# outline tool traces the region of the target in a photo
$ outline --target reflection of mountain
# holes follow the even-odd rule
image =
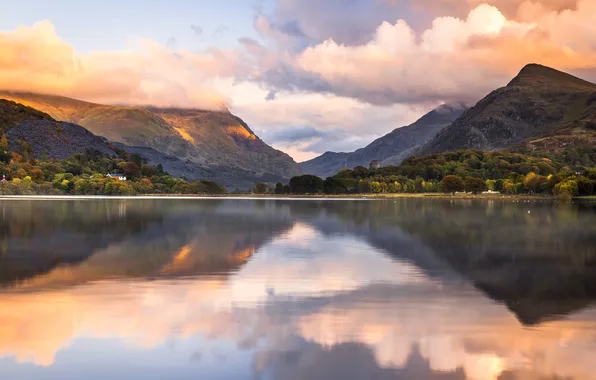
[[[206,274],[223,274],[235,271],[263,245],[299,222],[314,228],[325,236],[347,236],[356,237],[402,261],[412,263],[426,274],[445,282],[455,282],[463,275],[492,298],[506,304],[523,324],[534,324],[581,309],[596,300],[596,228],[593,206],[540,203],[485,202],[400,199],[401,200],[340,202],[334,201],[203,201],[161,200],[37,203],[28,202],[3,204],[1,278],[5,284],[29,278],[23,286],[39,286],[61,283],[75,283],[119,277],[166,277]]]
[[[324,209],[329,213],[351,221],[343,226],[345,233],[361,236],[374,246],[388,251],[395,257],[410,261],[430,274],[437,273],[445,279],[446,272],[443,267],[445,262],[493,298],[506,304],[524,324],[533,324],[581,309],[596,300],[596,228],[593,205],[555,205],[547,203],[534,203],[523,206],[517,203],[505,202],[500,204],[466,201],[461,202],[412,200],[399,200],[390,202],[362,203],[344,207],[328,204]],[[339,233],[328,222],[320,225],[323,231]]]
[[[447,205],[448,218],[429,218],[427,214],[437,212],[421,207],[419,217],[406,218],[400,223],[400,227],[423,240],[430,246],[455,269],[494,299],[504,302],[524,324],[533,324],[581,309],[596,300],[596,225],[594,221],[594,210],[592,206],[539,204],[525,205],[506,203],[494,208],[479,203],[463,204],[456,203]]]
[[[0,222],[0,283],[9,283],[46,272],[60,264],[73,264],[85,260],[95,252],[135,234],[143,233],[148,225],[159,223],[163,215],[151,212],[150,208],[128,209],[129,202],[100,202],[74,201],[57,203],[36,201],[19,201],[13,202],[1,201],[0,206],[1,217]]]
[[[250,258],[256,249],[292,225],[283,215],[275,215],[234,204],[218,202],[160,201],[138,201],[38,202],[6,203],[1,205],[5,215],[2,229],[4,254],[0,259],[2,281],[6,283],[23,282],[20,286],[65,283],[74,283],[120,277],[144,277],[227,273],[236,269]]]

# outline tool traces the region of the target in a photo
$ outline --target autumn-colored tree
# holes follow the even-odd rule
[[[37,167],[33,167],[29,173],[34,182],[39,182],[37,183],[44,181],[45,177],[45,175],[43,171],[39,168]]]
[[[440,191],[444,193],[450,193],[454,194],[458,192],[464,191],[465,187],[465,184],[461,177],[454,175],[449,175],[444,177],[440,183]]]
[[[11,158],[13,162],[17,162],[18,163],[23,161],[23,156],[15,152],[11,152]]]
[[[548,181],[547,177],[542,176],[537,174],[533,172],[529,172],[525,177],[523,181],[524,186],[529,192],[534,193],[539,192],[544,184]]]
[[[8,151],[8,142],[7,138],[5,134],[2,134],[2,136],[0,139],[0,151]]]
[[[136,163],[132,162],[125,162],[120,164],[119,163],[119,167],[125,175],[129,178],[139,178],[141,175],[141,171],[139,167]]]
[[[578,194],[578,183],[574,180],[564,181],[559,183],[555,186],[553,191],[556,196],[563,199],[569,199],[574,196]]]

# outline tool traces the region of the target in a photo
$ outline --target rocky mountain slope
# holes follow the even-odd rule
[[[443,105],[430,112],[411,125],[393,130],[392,132],[374,141],[366,147],[350,153],[341,153],[329,152],[299,165],[304,173],[325,177],[335,174],[342,168],[352,168],[359,165],[367,167],[372,160],[381,160],[383,165],[396,165],[409,156],[430,139],[434,137],[437,133],[455,120],[466,110],[467,106],[461,103]]]
[[[0,133],[6,134],[9,144],[9,150],[22,154],[27,154],[40,160],[44,155],[48,158],[65,159],[77,153],[82,153],[88,150],[93,149],[109,156],[116,156],[115,152],[107,146],[105,139],[94,135],[84,128],[74,124],[55,121],[51,116],[33,108],[8,100],[0,99]]]
[[[26,154],[32,154],[33,158],[41,159],[44,155],[48,158],[53,158],[61,160],[66,159],[77,153],[82,153],[88,150],[94,150],[99,152],[108,156],[116,156],[116,153],[108,147],[104,138],[96,136],[84,128],[76,124],[52,121],[38,120],[27,120],[12,128],[7,131],[6,135],[9,142],[9,150],[21,154],[25,154],[25,150],[30,150]]]
[[[128,107],[95,104],[64,97],[26,93],[0,92],[0,98],[11,100],[47,113],[55,119],[78,124],[95,134],[106,138],[111,141],[139,148],[149,148],[160,154],[153,154],[154,164],[160,163],[165,166],[165,162],[159,162],[160,156],[178,159],[177,165],[172,165],[171,174],[179,176],[184,175],[190,179],[204,178],[205,172],[217,172],[226,177],[228,187],[242,186],[266,178],[283,179],[299,174],[299,167],[290,156],[267,145],[241,120],[227,111],[205,111],[201,110]],[[175,167],[186,167],[185,173],[175,171]]]
[[[526,66],[507,86],[494,91],[467,111],[451,125],[443,130],[420,150],[419,155],[470,148],[485,150],[503,149],[523,143],[529,150],[542,149],[550,151],[572,146],[589,146],[596,142],[596,85],[573,76],[541,65],[532,64]]]

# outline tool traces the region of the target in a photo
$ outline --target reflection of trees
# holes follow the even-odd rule
[[[10,283],[58,268],[52,275],[56,281],[66,278],[79,281],[125,276],[137,277],[227,272],[236,268],[248,260],[256,248],[263,244],[274,236],[287,230],[293,224],[289,219],[277,215],[269,209],[261,209],[223,201],[142,200],[126,201],[99,201],[65,202],[30,202],[2,204],[4,215],[2,223],[4,253],[0,261],[1,281]]]

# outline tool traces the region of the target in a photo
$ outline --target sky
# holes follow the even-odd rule
[[[58,94],[101,103],[175,106],[216,109],[226,107],[245,120],[264,141],[302,161],[328,151],[352,151],[393,130],[412,122],[441,103],[461,101],[472,104],[496,88],[506,85],[526,63],[540,63],[596,81],[596,0],[166,0],[88,1],[68,0],[23,0],[3,5],[0,20],[0,88]]]

